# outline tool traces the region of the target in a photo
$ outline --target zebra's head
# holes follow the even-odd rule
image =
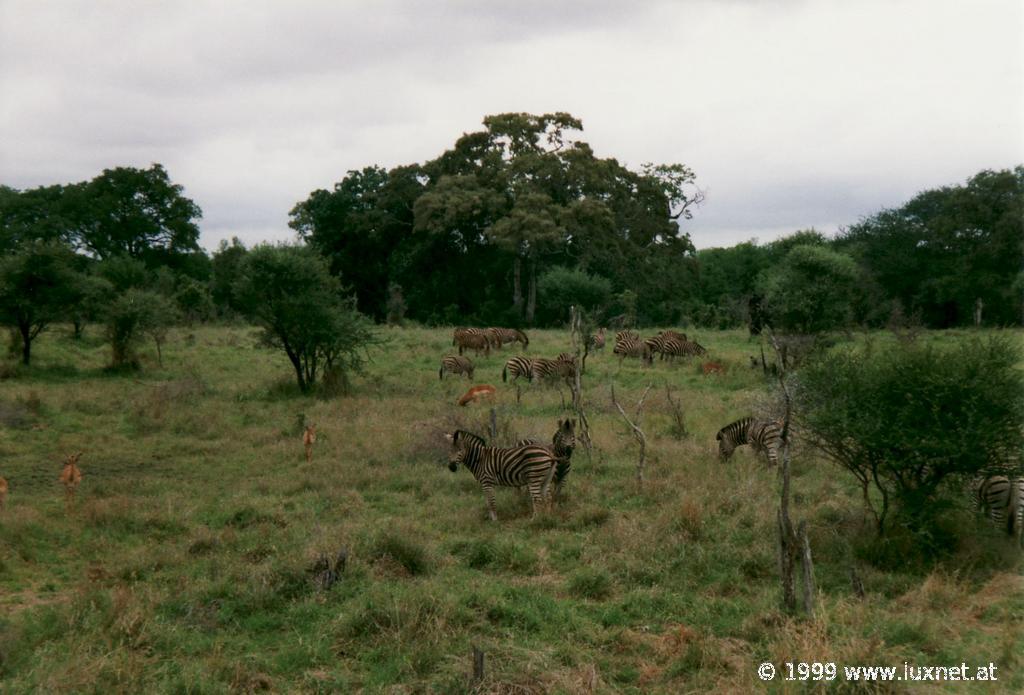
[[[716,433],[716,439],[718,442],[719,454],[720,460],[726,460],[730,458],[735,448],[735,444],[730,436],[724,436],[724,429]]]
[[[553,438],[553,444],[556,451],[563,452],[570,456],[576,445],[575,431],[576,419],[567,419],[563,421],[559,420],[559,428]]]

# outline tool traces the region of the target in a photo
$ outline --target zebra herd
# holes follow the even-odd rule
[[[534,514],[543,499],[557,497],[568,473],[575,440],[575,420],[560,420],[551,444],[544,445],[534,439],[522,439],[509,448],[488,447],[481,437],[459,430],[446,435],[453,446],[449,466],[454,472],[461,462],[469,468],[481,486],[487,501],[490,518],[496,520],[493,487],[498,486],[526,487],[530,493]],[[1009,534],[1024,540],[1024,478],[989,476],[973,480],[969,492],[976,506]],[[778,464],[781,445],[780,423],[752,417],[744,417],[721,428],[716,434],[720,460],[729,460],[738,446],[748,445],[758,454],[764,455],[770,467]],[[620,367],[624,357],[639,357],[645,364],[652,365],[654,354],[670,361],[677,357],[705,356],[708,350],[682,333],[668,330],[644,340],[634,331],[624,330],[616,334],[613,354],[618,355]],[[498,328],[457,328],[453,336],[453,345],[459,348],[459,355],[448,355],[442,359],[439,378],[447,374],[474,376],[474,364],[462,353],[466,348],[487,354],[510,343],[518,343],[525,350],[530,341],[522,330]],[[537,381],[570,380],[576,372],[576,356],[569,353],[561,353],[553,359],[515,355],[506,361],[502,371],[502,381],[515,383],[521,378],[533,383]],[[604,328],[587,338],[588,345],[597,351],[605,346]]]

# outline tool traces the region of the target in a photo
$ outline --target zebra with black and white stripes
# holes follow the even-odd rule
[[[558,421],[558,428],[552,439],[552,444],[546,445],[534,439],[521,439],[515,445],[520,446],[534,445],[543,446],[551,451],[556,461],[555,472],[553,477],[554,489],[551,497],[557,498],[571,466],[571,459],[576,443],[575,433],[576,419],[568,419]]]
[[[453,472],[457,471],[460,464],[465,465],[472,473],[480,485],[486,499],[490,520],[496,521],[494,486],[514,487],[527,486],[531,496],[533,517],[545,499],[556,468],[556,461],[551,451],[543,447],[531,445],[506,448],[488,447],[481,437],[465,431],[458,430],[445,435],[453,447],[449,459],[449,469]]]
[[[766,454],[769,465],[777,465],[779,452],[781,445],[781,429],[776,423],[751,417],[744,417],[720,429],[716,435],[716,439],[719,444],[719,455],[722,460],[726,460],[731,457],[736,447],[748,444],[757,452]]]
[[[649,348],[646,343],[636,338],[624,338],[617,342],[613,350],[613,354],[618,355],[620,368],[624,357],[637,357],[647,364],[652,364],[652,355]]]
[[[454,374],[465,374],[471,381],[475,370],[473,363],[466,357],[459,355],[451,355],[443,357],[439,373],[439,379],[443,380],[445,373]]]
[[[618,343],[626,339],[639,340],[640,336],[636,331],[629,329],[625,329],[627,330],[622,330],[616,333],[615,342]]]
[[[560,378],[567,380],[571,379],[574,375],[575,371],[576,360],[575,356],[569,353],[562,353],[554,359],[540,358],[535,358],[532,360],[531,381],[539,379],[544,380],[552,380]]]
[[[523,377],[529,381],[533,380],[533,360],[525,357],[517,356],[506,361],[502,373],[502,381],[507,382],[510,375],[513,383],[520,377]]]
[[[602,326],[596,334],[592,334],[587,337],[587,341],[590,348],[594,350],[603,350],[606,344],[605,330]]]
[[[672,337],[664,337],[661,342],[661,353],[670,360],[677,356],[687,357],[707,355],[707,350],[695,341],[683,340]]]
[[[462,355],[464,349],[474,349],[477,356],[482,350],[486,356],[489,356],[493,338],[484,330],[477,328],[455,328],[453,335],[453,346],[457,346],[459,355]]]
[[[526,334],[521,330],[517,329],[492,327],[487,329],[488,334],[493,338],[493,347],[500,348],[509,343],[517,342],[521,344],[524,350],[528,349],[529,340]]]
[[[972,489],[973,497],[977,508],[985,513],[997,525],[1005,530],[1008,535],[1024,542],[1024,478],[1011,478],[1000,474],[977,479],[973,480]]]

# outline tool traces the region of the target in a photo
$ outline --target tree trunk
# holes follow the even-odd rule
[[[521,266],[522,264],[521,257],[517,255],[514,259],[514,270],[513,307],[517,317],[521,317],[523,301],[521,283]]]
[[[536,261],[531,258],[530,260],[529,279],[528,296],[526,312],[526,322],[532,326],[534,318],[536,306],[536,294],[537,290],[536,271]]]
[[[22,363],[27,366],[30,364],[31,350],[31,345],[30,326],[21,326],[20,328],[22,343]]]

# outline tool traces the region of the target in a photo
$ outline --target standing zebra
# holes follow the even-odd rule
[[[486,332],[481,329],[473,328],[460,328],[455,330],[453,338],[453,345],[457,346],[459,355],[463,355],[463,350],[473,348],[478,356],[482,350],[486,356],[489,356],[491,344],[491,339]]]
[[[751,417],[745,417],[722,428],[716,435],[716,439],[719,443],[719,455],[722,460],[726,460],[731,457],[736,447],[748,444],[757,452],[765,452],[770,466],[778,465],[778,454],[781,443],[781,431],[777,423],[755,419]]]
[[[617,342],[613,350],[613,354],[618,355],[620,368],[625,357],[637,357],[647,364],[652,364],[652,357],[649,346],[637,338],[624,338]]]
[[[546,448],[531,445],[508,448],[487,447],[483,439],[472,433],[459,430],[444,436],[452,443],[452,451],[449,457],[449,470],[456,472],[460,464],[464,464],[473,474],[480,485],[486,499],[490,520],[497,521],[493,486],[527,486],[531,496],[533,517],[547,495],[551,480],[555,472],[556,462],[552,453]]]
[[[571,458],[576,442],[575,435],[576,419],[560,420],[558,426],[550,445],[543,445],[535,439],[524,439],[517,441],[516,446],[538,445],[543,446],[551,451],[556,461],[555,472],[553,478],[554,486],[552,497],[557,499],[563,483],[571,467]]]
[[[510,374],[514,383],[520,376],[532,381],[533,377],[533,361],[528,358],[519,356],[508,359],[505,365],[502,372],[502,381],[507,383]]]
[[[470,359],[461,355],[457,356],[450,355],[443,358],[439,372],[439,379],[443,380],[445,372],[452,374],[465,374],[468,379],[472,380],[475,368]]]
[[[556,359],[536,358],[532,359],[531,382],[537,379],[552,380],[558,378],[570,379],[574,376],[576,360],[574,355],[567,353],[561,353]]]
[[[628,338],[630,339],[639,340],[639,334],[635,331],[629,329],[620,331],[616,334],[615,338],[616,344]]]
[[[706,356],[707,350],[694,341],[682,340],[671,337],[662,338],[662,343],[661,350],[662,354],[672,360],[677,356],[687,357],[698,356]]]
[[[528,348],[529,340],[526,334],[522,331],[517,329],[503,328],[488,328],[487,331],[493,338],[494,342],[494,347],[499,348],[508,343],[517,342],[521,344],[524,350]]]
[[[973,495],[977,508],[985,512],[996,524],[1005,529],[1007,534],[1024,542],[1024,478],[1010,478],[998,475],[974,479],[972,487]]]
[[[603,350],[606,344],[605,330],[602,326],[597,333],[589,335],[587,338],[588,343],[591,348],[595,350]]]

